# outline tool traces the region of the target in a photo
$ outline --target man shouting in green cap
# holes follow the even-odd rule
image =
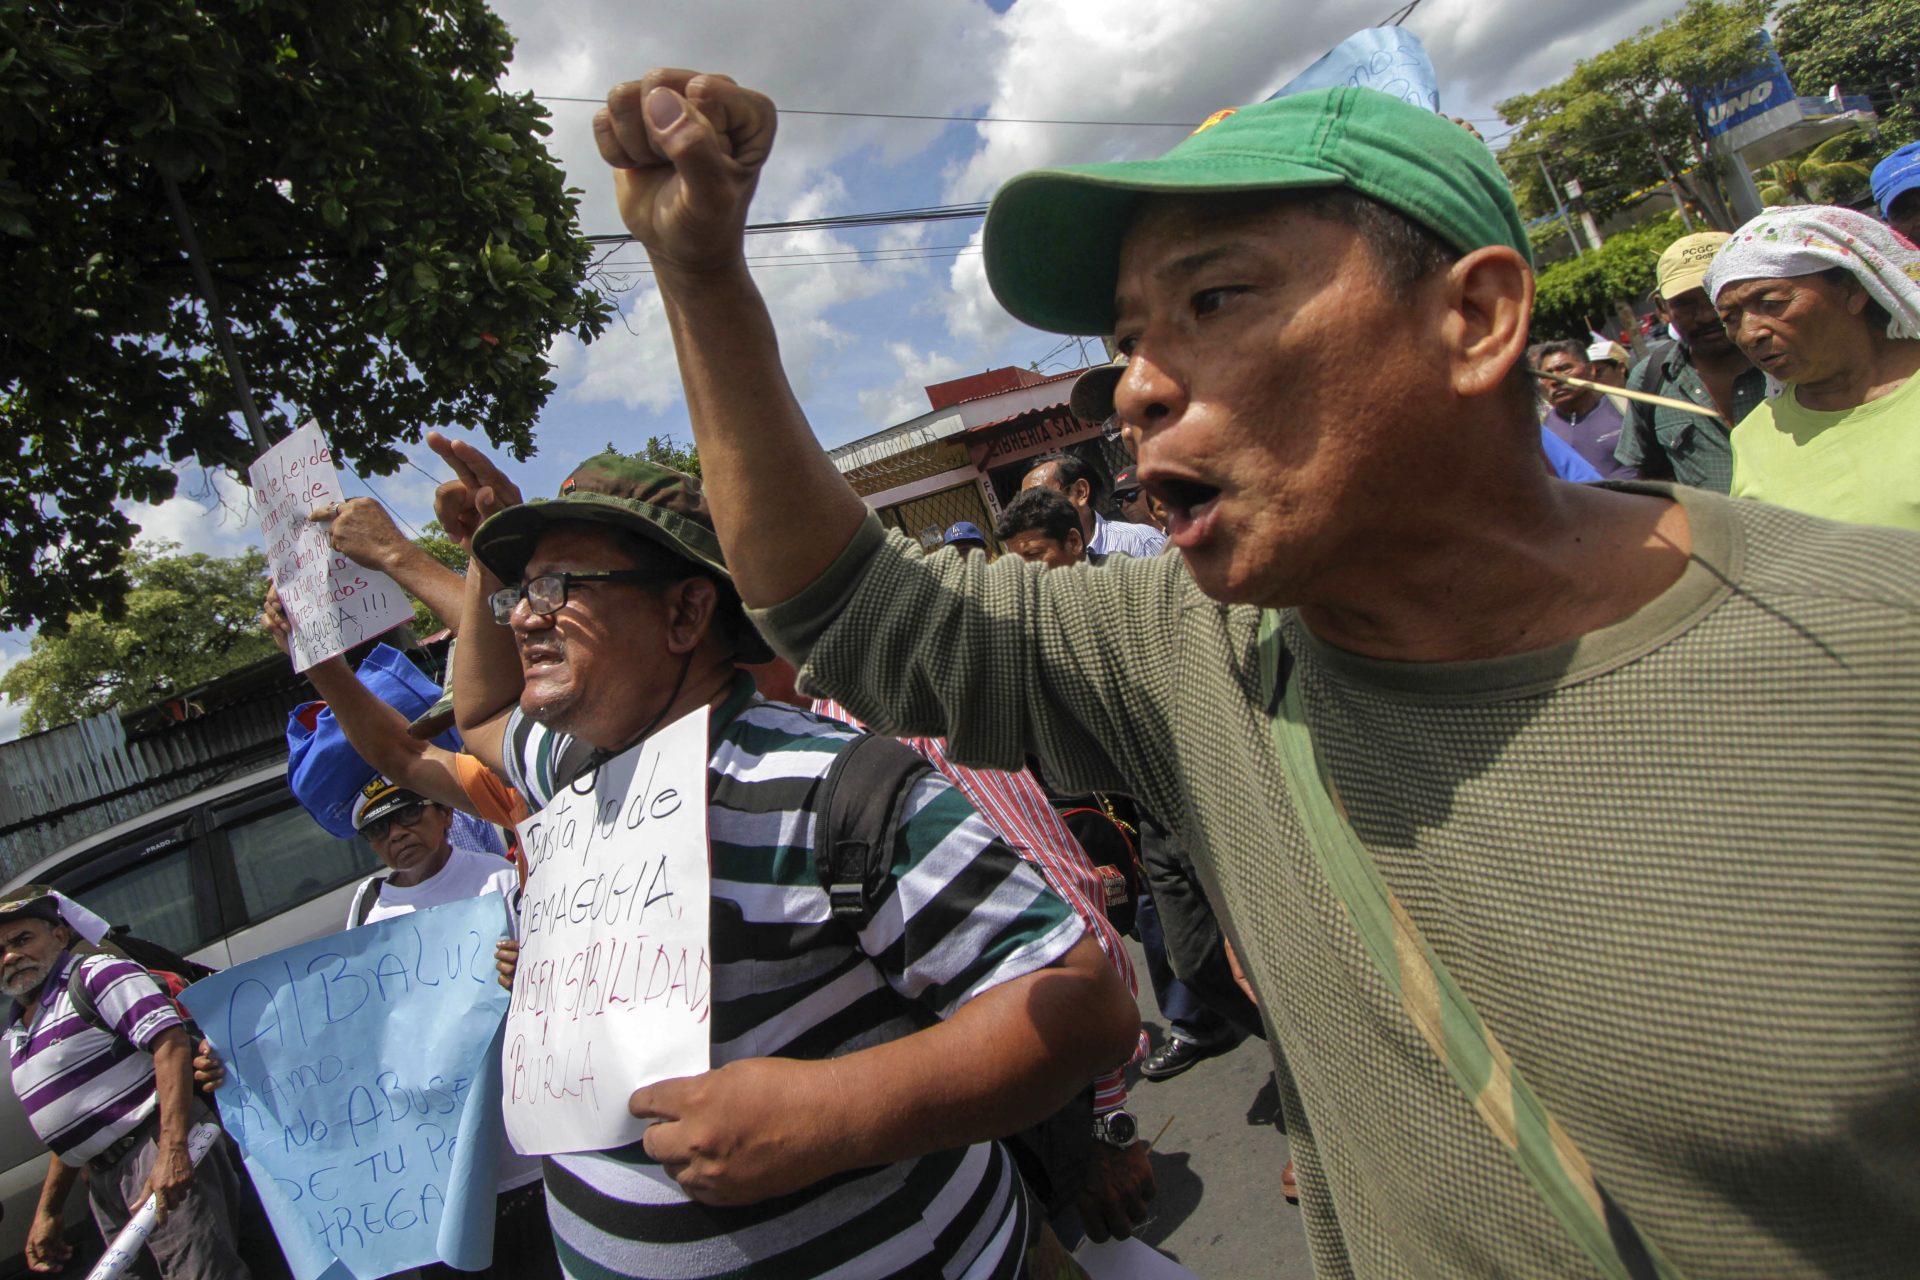
[[[1328,89],[1225,113],[1160,159],[1029,173],[1002,189],[986,221],[987,276],[1009,311],[1046,330],[1115,336],[1129,360],[1113,392],[1116,415],[1140,436],[1139,481],[1167,507],[1174,555],[1058,571],[921,552],[871,517],[816,444],[781,373],[773,329],[741,255],[748,204],[776,131],[773,104],[722,77],[663,70],[614,89],[594,125],[628,228],[648,247],[673,331],[720,542],[745,603],[805,679],[880,730],[947,735],[957,759],[1008,767],[1032,751],[1063,788],[1131,792],[1176,828],[1277,1033],[1276,1067],[1318,1274],[1391,1277],[1881,1275],[1908,1267],[1920,1206],[1915,920],[1919,907],[1920,540],[1656,484],[1567,485],[1545,472],[1524,356],[1534,287],[1525,232],[1493,156],[1448,121],[1366,89]]]

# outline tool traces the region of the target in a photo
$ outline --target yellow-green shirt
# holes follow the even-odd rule
[[[1756,408],[1737,425],[1731,436],[1733,459],[1732,496],[1756,499],[1834,520],[1920,530],[1920,375],[1890,394],[1848,410],[1819,412],[1800,405],[1794,388]]]

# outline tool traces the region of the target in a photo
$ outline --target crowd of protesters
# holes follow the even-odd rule
[[[357,889],[344,928],[482,894],[516,901],[525,878],[498,837],[603,763],[692,711],[711,711],[712,1070],[632,1091],[642,1142],[501,1164],[497,1276],[1073,1276],[1076,1244],[1131,1233],[1155,1191],[1125,1081],[1167,1079],[1253,1035],[1268,1040],[1294,1161],[1272,1179],[1300,1203],[1320,1276],[1890,1275],[1910,1266],[1920,1194],[1913,920],[1920,917],[1920,390],[1919,148],[1896,151],[1873,177],[1885,221],[1836,207],[1775,208],[1734,232],[1683,236],[1656,263],[1664,339],[1635,357],[1610,340],[1531,342],[1531,246],[1488,148],[1446,119],[1368,89],[1324,89],[1222,114],[1161,158],[1028,173],[1003,187],[986,220],[986,274],[1006,310],[1040,329],[1110,337],[1120,357],[1080,379],[1075,413],[1117,425],[1132,463],[1111,479],[1072,451],[1037,459],[992,531],[956,523],[933,552],[883,528],[822,452],[791,391],[741,241],[778,118],[770,100],[723,77],[660,70],[614,89],[593,130],[668,313],[705,482],[612,451],[581,462],[552,499],[532,499],[467,441],[428,437],[452,471],[435,512],[470,560],[463,576],[417,554],[370,501],[319,510],[340,553],[391,572],[459,633],[446,699],[410,707],[338,658],[309,669],[352,775],[314,815],[367,838],[385,867]],[[152,1245],[166,1280],[239,1276],[240,1183],[228,1156],[186,1166],[188,1043],[140,967],[71,951],[88,913],[54,894],[0,904],[0,985],[22,1002],[11,1041],[15,1084],[52,1151],[45,1205],[91,1163],[95,1216],[110,1231],[150,1192],[175,1211]],[[806,855],[831,837],[823,781],[870,733],[894,737],[856,785],[901,787],[882,875],[845,901]],[[1124,931],[1140,938],[1167,1037],[1143,1039]],[[36,1271],[64,1261],[57,1213],[29,1241]],[[211,1087],[223,1068],[204,1044],[193,1069]],[[262,621],[286,645],[286,615],[270,595]],[[83,987],[106,1020],[80,1029]]]

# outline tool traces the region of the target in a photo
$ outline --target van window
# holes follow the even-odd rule
[[[206,943],[198,922],[188,848],[180,845],[167,853],[131,864],[103,881],[73,890],[74,896],[110,924],[127,926],[132,933],[185,955]]]
[[[305,902],[344,883],[371,873],[381,864],[365,840],[334,838],[296,805],[238,822],[225,829],[248,923],[255,923]]]

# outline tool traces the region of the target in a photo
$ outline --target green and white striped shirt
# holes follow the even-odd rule
[[[718,711],[708,774],[713,976],[712,1066],[754,1057],[829,1058],[905,1036],[951,1014],[974,995],[1057,961],[1078,941],[1084,926],[1030,867],[1004,846],[955,788],[935,774],[914,785],[896,846],[891,883],[858,941],[832,917],[813,863],[814,794],[835,755],[858,736],[832,721],[755,696],[735,718]],[[550,1216],[564,1270],[581,1280],[609,1277],[1010,1277],[1017,1273],[1027,1236],[1027,1212],[1014,1164],[998,1143],[951,1150],[888,1166],[851,1171],[790,1195],[738,1208],[697,1204],[636,1144],[619,1150],[547,1157],[545,1173]],[[567,780],[556,775],[570,742],[515,712],[506,729],[507,777],[537,809]]]

